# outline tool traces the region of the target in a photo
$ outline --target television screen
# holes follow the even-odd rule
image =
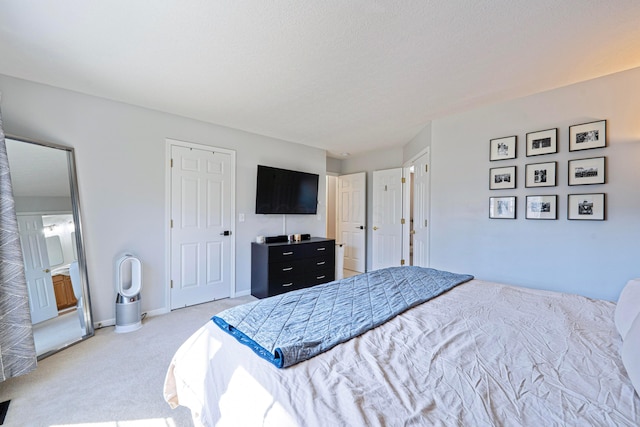
[[[317,208],[319,175],[315,174],[258,165],[257,174],[256,209],[256,214],[316,214]]]

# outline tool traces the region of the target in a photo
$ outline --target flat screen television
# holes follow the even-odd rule
[[[258,165],[257,170],[256,214],[317,214],[319,175],[310,173]]]

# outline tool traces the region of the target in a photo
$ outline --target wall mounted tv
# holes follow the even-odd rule
[[[316,214],[317,210],[319,175],[315,174],[258,165],[257,170],[256,214]]]

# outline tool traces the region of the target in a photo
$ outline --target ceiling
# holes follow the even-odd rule
[[[3,0],[0,4],[0,73],[20,78],[328,150],[328,155],[354,154],[406,144],[432,119],[487,104],[511,99],[640,66],[640,2],[636,0],[325,0],[321,1],[205,0]]]
[[[71,196],[67,151],[17,140],[6,138],[5,142],[11,175],[13,197],[59,197],[70,198]]]

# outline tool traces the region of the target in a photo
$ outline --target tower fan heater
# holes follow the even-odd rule
[[[140,293],[142,285],[142,270],[141,261],[131,254],[125,254],[116,261],[116,286],[117,290],[116,307],[116,320],[115,333],[122,333],[134,331],[142,327],[141,316],[141,300]]]

